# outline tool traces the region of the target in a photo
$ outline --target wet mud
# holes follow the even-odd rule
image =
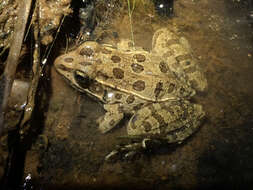
[[[50,96],[46,96],[47,107],[43,114],[44,123],[43,130],[31,148],[27,153],[24,168],[24,177],[31,173],[35,187],[46,189],[168,189],[189,189],[222,187],[231,188],[252,188],[253,175],[252,171],[253,165],[251,161],[253,153],[253,97],[253,29],[246,20],[247,8],[247,3],[243,1],[239,2],[215,0],[211,1],[206,0],[198,1],[179,0],[174,2],[174,16],[170,18],[158,16],[150,4],[141,4],[134,9],[133,16],[133,28],[135,45],[150,50],[153,32],[164,26],[169,27],[188,39],[192,47],[194,55],[203,69],[208,82],[208,92],[196,94],[193,101],[202,104],[207,116],[201,129],[179,146],[163,146],[155,150],[141,153],[129,160],[118,160],[110,162],[105,162],[104,157],[120,143],[117,137],[126,135],[126,125],[129,118],[125,118],[123,122],[110,132],[101,135],[95,120],[105,113],[100,103],[81,93],[72,88],[55,70],[52,65],[50,79],[47,86]],[[102,43],[116,44],[120,38],[131,38],[127,10],[122,9],[120,14],[111,21],[110,30],[106,30],[106,34],[101,34],[102,28],[96,28],[94,35]]]

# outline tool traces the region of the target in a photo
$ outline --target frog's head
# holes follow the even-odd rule
[[[70,85],[82,92],[86,92],[101,99],[103,95],[103,90],[101,86],[94,80],[95,76],[94,75],[96,72],[96,66],[95,61],[93,57],[98,47],[96,42],[85,42],[85,43],[75,50],[66,54],[62,55],[55,60],[54,65],[58,73],[62,75],[67,81]]]

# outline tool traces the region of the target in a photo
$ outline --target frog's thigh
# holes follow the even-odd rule
[[[201,105],[197,104],[193,104],[187,101],[184,101],[184,104],[186,105],[182,105],[181,109],[183,110],[184,114],[178,117],[180,120],[180,122],[178,122],[178,127],[174,128],[172,128],[172,133],[167,132],[166,139],[168,143],[180,143],[197,131],[201,124],[205,115],[205,113],[203,110]],[[172,123],[168,124],[171,125]],[[171,127],[172,126],[168,127],[171,128]]]
[[[185,139],[195,132],[200,125],[203,118],[205,114],[204,113],[201,106],[197,104],[192,104],[187,101],[167,101],[169,102],[157,103],[151,104],[143,108],[136,112],[136,113],[131,119],[128,125],[127,129],[129,135],[155,135],[159,136],[160,135],[164,138],[170,143],[179,142],[183,141]]]
[[[175,74],[176,74],[177,77],[181,80],[183,80],[183,82],[187,83],[187,81],[185,81],[186,79],[186,74],[183,69],[182,65],[180,65],[180,63],[173,57],[167,57],[163,63],[165,65],[162,65],[162,66],[167,68]]]
[[[178,60],[172,57],[169,57],[165,59],[162,66],[165,67],[166,67],[176,75],[180,81],[181,81],[185,84],[187,84],[194,88],[196,90],[201,92],[206,90],[207,86],[207,81],[204,75],[200,70],[198,66],[193,59],[190,58],[186,56],[184,61],[183,56],[182,55],[182,60],[178,61]]]
[[[205,77],[203,73],[199,67],[198,63],[196,63],[196,60],[189,54],[183,54],[185,55],[181,55],[176,58],[178,60],[178,64],[174,64],[173,66],[175,67],[173,69],[178,67],[182,68],[190,83],[193,88],[198,91],[205,91],[207,87],[207,82]],[[182,71],[178,71],[177,74],[180,72]]]
[[[187,138],[193,134],[197,129],[198,128],[193,126],[190,126],[186,127],[178,131],[171,134],[167,134],[166,137],[166,141],[169,143],[176,143],[180,144],[181,143]]]
[[[136,135],[155,134],[160,134],[160,126],[164,124],[164,121],[161,115],[155,114],[158,113],[161,108],[160,104],[159,103],[155,103],[144,107],[139,110],[133,115],[128,124],[127,129],[128,135]]]
[[[119,109],[119,104],[105,104],[104,107],[105,110],[107,111],[105,115],[100,117],[98,120],[99,125],[99,129],[102,133],[106,133],[107,132],[117,125],[121,120],[124,116],[124,115]]]

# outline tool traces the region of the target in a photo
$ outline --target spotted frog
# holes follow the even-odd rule
[[[152,137],[160,137],[170,143],[181,142],[192,134],[199,127],[202,120],[205,115],[201,105],[190,103],[189,99],[195,95],[196,91],[202,91],[206,89],[206,80],[192,56],[187,40],[180,38],[167,29],[162,28],[154,33],[152,44],[153,49],[149,52],[139,48],[133,48],[128,40],[124,40],[115,47],[107,44],[99,44],[93,41],[89,41],[85,42],[75,50],[61,56],[56,59],[54,64],[56,69],[74,88],[91,96],[103,103],[106,114],[98,119],[99,129],[102,133],[107,132],[117,125],[123,118],[127,114],[131,116],[127,128],[127,132],[129,136],[141,136],[145,139]]]

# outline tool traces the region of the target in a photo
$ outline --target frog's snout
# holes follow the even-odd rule
[[[63,57],[61,56],[59,57],[55,60],[54,65],[57,71],[61,73],[64,72],[71,72],[73,70],[74,58],[70,57]]]

